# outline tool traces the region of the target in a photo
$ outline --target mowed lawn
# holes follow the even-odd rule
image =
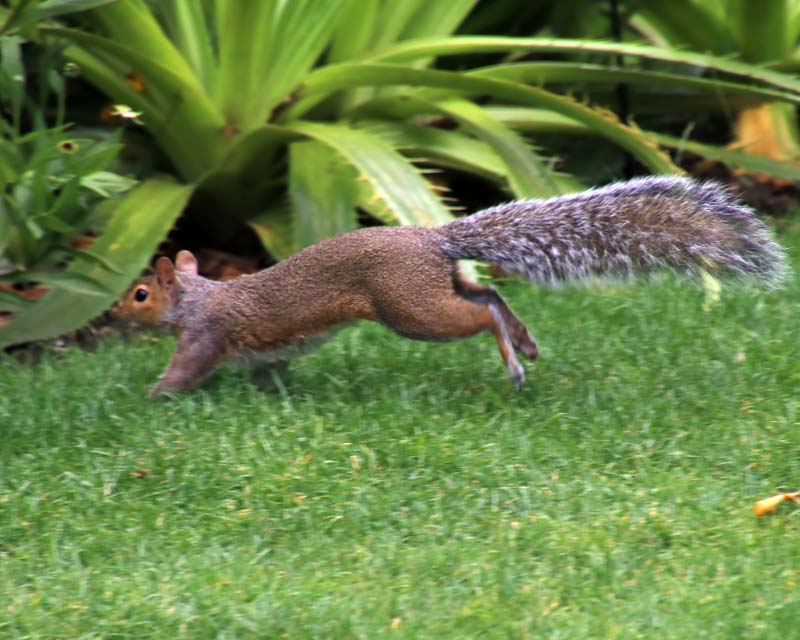
[[[752,516],[753,502],[782,490],[800,489],[800,286],[795,278],[784,291],[768,293],[724,287],[720,301],[705,310],[703,288],[665,280],[542,291],[519,283],[502,289],[532,328],[543,350],[522,391],[515,393],[490,336],[451,344],[425,344],[402,339],[373,324],[348,328],[314,354],[297,361],[279,393],[263,393],[242,370],[225,369],[201,390],[172,401],[149,401],[145,392],[165,365],[175,341],[169,337],[109,338],[93,353],[71,348],[31,366],[0,356],[0,637],[5,638],[524,638],[794,638],[800,634],[800,508],[789,502],[762,520]],[[800,233],[783,236],[798,267]]]

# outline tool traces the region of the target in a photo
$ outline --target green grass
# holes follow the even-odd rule
[[[169,338],[108,339],[94,354],[72,349],[31,366],[0,358],[0,638],[373,638],[511,638],[792,638],[800,627],[800,509],[789,503],[772,516],[757,520],[750,511],[755,500],[781,490],[800,489],[799,283],[770,294],[726,288],[719,304],[704,312],[702,290],[666,281],[538,292],[520,284],[504,291],[534,331],[544,351],[521,393],[514,392],[490,337],[444,345],[409,342],[371,324],[345,330],[316,353],[296,362],[283,394],[264,394],[252,386],[244,371],[224,370],[201,390],[168,403],[147,400],[146,389],[165,366],[174,342]],[[800,256],[800,236],[785,239]]]

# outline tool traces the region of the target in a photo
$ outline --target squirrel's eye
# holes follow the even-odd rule
[[[147,299],[149,295],[149,290],[142,288],[138,288],[134,294],[134,300],[137,302],[143,302]]]

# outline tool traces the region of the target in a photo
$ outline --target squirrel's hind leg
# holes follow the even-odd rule
[[[455,290],[461,296],[475,303],[488,305],[492,311],[496,323],[504,329],[514,347],[522,352],[524,356],[530,360],[537,360],[539,353],[538,347],[534,338],[526,326],[514,313],[502,297],[494,288],[481,286],[462,279],[457,273],[454,279]]]
[[[402,298],[394,297],[388,300],[377,300],[376,315],[381,322],[401,335],[414,339],[427,340],[452,340],[464,338],[486,331],[495,335],[499,349],[515,387],[519,389],[524,379],[524,369],[517,359],[515,351],[515,340],[520,341],[523,352],[530,357],[537,352],[535,343],[522,323],[513,315],[499,296],[495,293],[501,304],[493,297],[489,300],[481,298],[470,299],[471,294],[464,295],[459,287],[452,282],[443,280],[435,282],[428,280],[419,283],[418,290],[420,294],[414,297]],[[507,319],[509,313],[513,321]]]
[[[498,346],[516,390],[520,390],[525,378],[525,373],[524,369],[517,359],[512,341],[506,325],[500,317],[498,310],[493,306],[488,306],[490,312],[494,320],[490,329],[495,336]]]

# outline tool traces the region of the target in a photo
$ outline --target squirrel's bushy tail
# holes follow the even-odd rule
[[[784,253],[764,224],[720,184],[681,177],[646,177],[576,194],[547,199],[513,202],[487,209],[444,225],[441,229],[444,235],[443,249],[450,258],[482,260],[540,283],[549,284],[585,279],[593,275],[623,276],[665,268],[687,273],[706,271],[715,275],[729,275],[753,279],[769,287],[778,287],[787,275]]]

